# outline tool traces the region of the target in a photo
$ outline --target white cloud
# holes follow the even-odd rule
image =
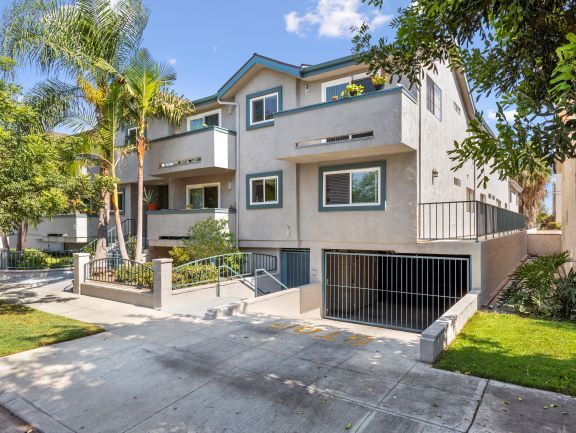
[[[286,31],[302,36],[307,35],[313,27],[317,27],[318,36],[334,38],[350,36],[350,27],[355,26],[360,26],[363,22],[367,22],[371,28],[376,28],[383,25],[391,20],[393,16],[377,13],[373,13],[369,14],[361,11],[361,0],[318,0],[318,3],[314,9],[303,14],[293,11],[284,16]]]
[[[169,60],[168,58],[168,64],[173,66],[176,65],[177,61],[178,60],[174,58],[170,58]]]
[[[517,112],[517,110],[513,109],[509,109],[511,110],[504,110],[504,115],[506,119],[508,122],[512,122],[514,119]],[[493,120],[497,120],[497,110],[491,108],[488,112],[488,119]]]

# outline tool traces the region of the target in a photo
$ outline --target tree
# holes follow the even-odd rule
[[[17,0],[7,9],[3,19],[1,45],[4,52],[24,64],[35,66],[42,72],[49,74],[55,71],[62,74],[73,83],[51,78],[35,88],[33,98],[43,117],[43,124],[46,129],[61,125],[81,129],[85,118],[96,119],[96,125],[100,126],[106,116],[106,98],[113,80],[109,74],[94,65],[98,59],[104,59],[109,64],[121,70],[139,46],[149,13],[142,5],[140,0],[77,0],[72,3],[61,0]],[[105,257],[109,215],[109,188],[101,190],[98,229],[95,258]],[[113,159],[113,150],[106,144],[98,153],[104,156],[101,161]],[[99,165],[100,175],[107,177],[111,176],[109,164]],[[94,142],[91,147],[97,148],[103,142]],[[99,134],[86,134],[85,138],[97,137]]]
[[[237,252],[235,235],[229,231],[225,221],[212,219],[207,219],[199,222],[189,228],[188,237],[183,240],[184,248],[191,259],[196,260],[204,258]]]
[[[83,179],[68,175],[68,167],[71,162],[70,155],[77,142],[74,138],[62,137],[43,132],[39,114],[30,106],[19,101],[21,94],[21,87],[0,78],[0,170],[0,232],[9,233],[17,228],[19,233],[17,249],[22,251],[26,246],[28,225],[38,225],[43,219],[79,206],[81,201],[70,201],[70,197],[79,197],[80,185]],[[10,73],[14,65],[14,61],[0,56],[0,72]]]
[[[147,133],[146,133],[150,119],[163,119],[174,125],[179,125],[183,117],[192,113],[194,109],[191,101],[173,92],[168,88],[176,81],[176,75],[173,68],[166,64],[160,64],[154,60],[146,49],[140,49],[131,60],[126,70],[120,71],[103,59],[97,63],[100,68],[116,77],[116,81],[122,85],[126,100],[126,120],[137,127],[136,148],[138,165],[137,218],[136,249],[135,261],[142,261],[143,229],[144,159],[148,144]]]
[[[469,160],[474,161],[484,183],[488,180],[486,169],[493,173],[499,170],[502,177],[514,177],[524,172],[537,173],[556,162],[576,157],[576,146],[572,139],[573,125],[560,116],[576,100],[571,97],[565,98],[552,92],[554,72],[559,61],[557,49],[566,44],[566,35],[576,30],[576,3],[568,0],[449,1],[439,0],[419,0],[399,10],[399,15],[391,24],[396,30],[396,39],[390,42],[383,38],[373,44],[368,26],[364,24],[356,32],[353,41],[358,60],[369,64],[372,71],[381,70],[408,77],[412,83],[420,83],[422,70],[434,68],[437,61],[465,71],[473,90],[480,95],[494,94],[498,99],[496,136],[487,132],[481,114],[471,121],[470,137],[459,143],[451,153],[457,169]],[[378,8],[382,7],[383,0],[362,0]],[[512,119],[505,117],[505,110],[517,110]],[[574,78],[563,75],[568,81],[574,87]]]
[[[516,180],[522,189],[520,196],[520,212],[526,216],[529,228],[535,226],[537,222],[537,218],[541,210],[546,193],[545,185],[550,181],[550,170],[545,170],[537,173],[526,171],[516,177]]]

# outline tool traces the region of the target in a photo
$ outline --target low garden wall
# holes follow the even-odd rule
[[[538,256],[554,254],[558,253],[562,251],[562,230],[530,230],[528,233],[528,254],[531,256]]]
[[[432,324],[422,332],[420,340],[420,360],[428,363],[432,363],[441,355],[444,350],[456,337],[470,318],[475,314],[478,309],[480,301],[479,296],[480,290],[472,290],[459,301]]]

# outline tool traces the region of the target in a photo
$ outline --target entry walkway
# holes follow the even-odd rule
[[[576,400],[565,396],[437,370],[417,361],[418,335],[332,322],[264,316],[249,316],[207,321],[61,292],[70,282],[62,281],[55,284],[31,289],[11,287],[0,291],[0,296],[25,303],[33,307],[102,325],[108,332],[77,340],[37,349],[0,359],[0,403],[45,433],[164,432],[290,433],[339,432],[373,433],[392,432],[446,433],[453,432],[571,433],[576,431]]]

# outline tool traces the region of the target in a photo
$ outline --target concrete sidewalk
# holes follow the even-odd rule
[[[108,332],[77,340],[41,348],[0,359],[0,403],[44,432],[165,432],[310,433],[358,432],[371,433],[398,432],[442,433],[453,432],[576,433],[576,400],[565,396],[437,370],[418,362],[418,335],[368,327],[347,325],[324,321],[316,322],[264,316],[249,316],[207,321],[62,292],[68,282],[62,282],[31,289],[0,289],[0,295],[46,311],[101,324]]]

